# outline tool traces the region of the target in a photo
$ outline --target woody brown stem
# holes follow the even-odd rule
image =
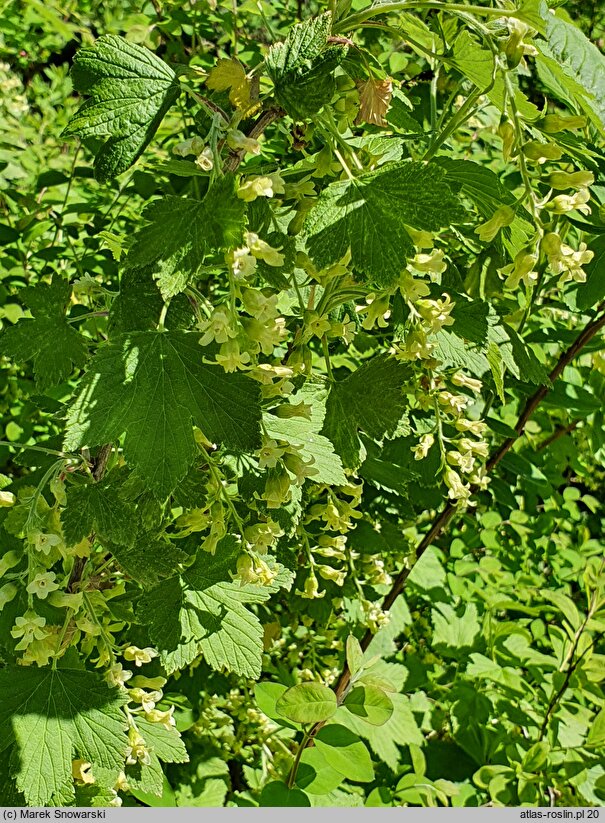
[[[284,116],[285,112],[280,107],[271,107],[261,114],[246,133],[246,136],[253,139],[257,139],[266,129],[272,123],[276,120]],[[243,159],[245,152],[242,150],[234,150],[229,155],[225,161],[224,168],[225,172],[232,172],[236,171]]]
[[[536,450],[540,451],[546,448],[554,442],[564,436],[570,433],[576,429],[581,421],[580,420],[576,420],[568,425],[557,429],[549,436],[540,443],[538,445]]]
[[[96,483],[101,481],[106,471],[109,459],[112,452],[113,447],[112,443],[101,446],[92,466],[92,475]],[[66,589],[67,592],[73,593],[80,582],[87,562],[87,558],[76,557],[69,578]]]
[[[564,370],[597,333],[605,327],[605,304],[601,304],[597,311],[597,317],[586,326],[573,343],[561,356],[550,373],[548,382],[538,388],[536,392],[527,400],[514,428],[516,435],[508,438],[492,453],[486,464],[486,472],[491,474],[524,431],[529,420]],[[414,562],[401,568],[390,590],[382,601],[381,608],[386,612],[404,590],[407,579],[418,561],[429,547],[441,536],[458,510],[456,503],[448,502],[416,549]],[[334,687],[339,706],[343,702],[349,688],[351,677],[346,661]],[[374,636],[371,630],[367,630],[361,641],[363,651],[367,650]],[[307,744],[311,744],[314,737],[324,724],[318,722],[311,730]],[[473,487],[472,492],[476,492],[478,487]]]

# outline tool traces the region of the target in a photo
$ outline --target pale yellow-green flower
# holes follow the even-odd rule
[[[435,441],[433,434],[428,433],[422,436],[418,444],[412,448],[415,460],[421,460],[425,458]]]
[[[451,379],[454,385],[467,388],[476,393],[480,392],[482,388],[482,381],[471,377],[459,371],[453,374]]]
[[[24,615],[16,618],[14,627],[11,630],[11,636],[15,639],[22,638],[18,645],[17,643],[16,649],[21,650],[25,649],[34,639],[40,640],[47,636],[47,630],[44,628],[46,624],[46,619],[38,615],[30,609]]]
[[[153,658],[158,657],[158,652],[151,647],[140,648],[130,644],[125,650],[123,654],[124,660],[133,661],[137,667],[150,662]]]
[[[277,442],[270,438],[264,438],[259,454],[259,468],[274,468],[285,453],[285,447],[278,446]]]
[[[314,571],[312,568],[304,584],[303,590],[296,590],[296,594],[306,599],[319,599],[324,597],[326,593],[325,591],[320,591],[318,582]]]
[[[108,683],[113,686],[119,686],[123,687],[128,680],[134,676],[132,672],[124,669],[120,663],[115,663],[109,668],[105,674],[105,677]]]
[[[251,363],[251,358],[249,352],[241,352],[239,342],[233,339],[221,344],[219,352],[216,356],[216,362],[220,364],[226,373],[232,373],[239,369],[244,369]]]
[[[27,585],[26,590],[29,594],[34,594],[41,599],[45,599],[50,593],[59,589],[59,585],[56,582],[56,575],[51,572],[37,574],[31,582]]]
[[[570,188],[574,188],[578,189],[587,188],[594,184],[595,179],[592,172],[580,170],[575,172],[554,171],[550,173],[547,179],[548,185],[553,188],[562,190]]]
[[[202,138],[198,136],[195,136],[191,138],[181,142],[175,145],[172,150],[174,154],[183,158],[192,155],[196,156],[200,154],[204,147],[204,142]]]
[[[239,130],[235,129],[228,133],[226,143],[232,150],[241,151],[254,155],[259,155],[261,151],[261,147],[260,143],[257,139],[249,137]]]
[[[509,205],[505,205],[498,208],[490,219],[475,229],[475,234],[484,242],[490,242],[494,240],[502,228],[509,226],[513,222],[515,215],[514,210]]]
[[[263,260],[268,265],[274,267],[279,267],[283,265],[285,260],[284,256],[276,249],[270,246],[267,242],[263,240],[255,233],[251,232],[247,232],[245,238],[247,247],[249,248],[250,252],[255,258]]]

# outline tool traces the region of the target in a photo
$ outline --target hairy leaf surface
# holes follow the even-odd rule
[[[17,786],[31,806],[46,806],[54,795],[66,793],[73,796],[71,760],[77,757],[87,760],[95,766],[107,770],[116,777],[123,765],[127,744],[126,719],[121,710],[125,699],[117,690],[109,687],[101,675],[83,670],[17,667],[0,671],[0,747],[4,748],[15,742],[18,754]]]
[[[551,14],[545,1],[541,6],[541,14],[545,23],[545,41],[540,41],[539,45],[544,57],[545,65],[562,88],[564,93],[583,108],[603,134],[605,130],[605,57],[580,29],[561,16]],[[584,91],[584,95],[578,94],[578,86]]]
[[[239,550],[234,538],[228,537],[220,542],[213,557],[202,556],[180,577],[175,576],[161,584],[143,597],[140,602],[139,618],[148,625],[153,641],[161,653],[164,664],[169,672],[189,663],[201,652],[211,668],[220,669],[224,667],[242,676],[257,678],[261,674],[262,624],[246,605],[265,601],[282,586],[289,588],[292,577],[282,571],[270,586],[248,584],[242,585],[232,579]]]
[[[333,96],[335,89],[334,70],[343,58],[345,50],[342,46],[329,46],[328,42],[331,26],[331,15],[327,13],[295,25],[290,30],[284,42],[273,45],[266,60],[267,70],[275,85],[275,95],[278,101],[291,116],[297,119],[304,119],[317,113]]]
[[[75,89],[91,97],[80,108],[63,132],[63,136],[100,137],[108,138],[97,154],[95,161],[95,173],[98,181],[105,181],[125,171],[136,161],[153,137],[167,111],[179,95],[180,88],[173,70],[151,51],[116,35],[102,35],[92,47],[80,49],[75,58],[72,73]]]
[[[0,353],[20,363],[32,361],[37,388],[44,390],[59,383],[69,377],[74,366],[81,368],[85,364],[87,351],[84,339],[65,319],[65,309],[71,296],[71,287],[67,281],[55,277],[51,284],[40,283],[35,286],[23,289],[19,296],[32,312],[33,319],[24,318],[5,329],[0,337]]]
[[[326,406],[326,416],[322,433],[330,439],[347,468],[355,468],[361,463],[361,444],[358,434],[359,428],[375,439],[379,440],[394,433],[406,409],[407,401],[401,390],[409,376],[409,369],[404,363],[384,354],[369,361],[343,380],[332,385]]]
[[[124,433],[124,453],[127,461],[134,466],[139,476],[158,497],[167,497],[186,473],[198,452],[193,436],[192,423],[197,424],[209,440],[238,449],[255,449],[259,443],[260,406],[258,385],[241,374],[228,375],[219,367],[203,363],[204,349],[199,346],[197,333],[175,332],[141,332],[120,336],[99,350],[70,409],[65,444],[68,450],[115,441]]]
[[[135,268],[153,265],[153,271],[163,297],[167,300],[182,291],[204,263],[207,256],[213,252],[242,245],[245,213],[245,203],[236,196],[236,185],[234,176],[224,176],[214,183],[201,201],[173,196],[169,196],[153,202],[144,210],[143,217],[150,223],[138,232],[126,261],[127,265]]]
[[[317,268],[324,268],[340,260],[350,248],[353,267],[361,274],[381,285],[388,285],[396,279],[405,267],[406,260],[414,254],[414,247],[405,225],[421,230],[434,231],[465,219],[465,212],[447,179],[444,171],[438,165],[405,161],[386,164],[378,170],[360,174],[357,178],[330,184],[322,193],[305,222],[304,229],[310,254]]]
[[[68,545],[74,545],[95,531],[102,537],[128,545],[133,542],[136,531],[136,520],[133,506],[121,499],[117,489],[110,483],[101,483],[70,487],[68,494],[67,505],[62,514],[62,522],[65,539]]]

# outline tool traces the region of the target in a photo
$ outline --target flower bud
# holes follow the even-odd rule
[[[516,138],[514,126],[510,121],[506,120],[498,125],[497,134],[502,139],[503,145],[503,155],[505,160],[508,160],[517,154],[515,147],[515,138]]]
[[[17,585],[11,582],[6,584],[0,588],[0,612],[6,604],[13,600],[16,595],[18,591]]]
[[[305,403],[302,401],[297,404],[288,403],[282,404],[275,409],[275,413],[278,418],[287,419],[298,417],[310,420],[312,408],[311,405]]]
[[[582,116],[570,116],[566,117],[555,114],[548,114],[542,120],[537,123],[538,128],[548,134],[554,134],[564,130],[570,130],[584,128],[587,124],[587,118]]]
[[[266,503],[268,509],[279,509],[290,497],[290,479],[287,470],[269,469],[264,491],[262,496]]]
[[[479,393],[482,388],[482,381],[471,377],[461,372],[456,372],[452,377],[452,382],[458,386],[468,388],[475,393]]]
[[[583,213],[590,213],[591,208],[587,205],[590,199],[590,193],[588,189],[583,188],[572,195],[558,195],[544,205],[547,210],[555,214],[563,214],[572,211],[577,210]]]
[[[490,219],[475,229],[475,232],[483,242],[490,242],[494,240],[501,228],[508,226],[513,222],[515,215],[514,211],[509,205],[505,205],[498,208]]]
[[[338,586],[342,586],[346,579],[346,572],[342,570],[337,570],[330,566],[325,566],[321,565],[317,567],[320,575],[325,579],[332,581]]]
[[[538,141],[531,141],[523,146],[523,152],[528,159],[541,164],[549,160],[559,160],[563,155],[563,149],[556,145],[551,143],[546,143]]]
[[[10,569],[16,566],[20,561],[22,555],[14,549],[10,551],[5,553],[0,560],[0,578]]]
[[[13,506],[16,500],[15,496],[12,492],[8,491],[0,491],[0,507],[9,507]]]
[[[538,275],[534,268],[538,260],[538,256],[530,250],[525,249],[520,251],[517,255],[513,264],[508,265],[499,271],[508,276],[505,282],[506,287],[510,289],[514,289],[518,288],[521,282],[528,288],[533,286],[537,281]]]
[[[571,172],[557,171],[550,174],[547,178],[548,185],[552,188],[560,190],[571,188],[579,189],[588,187],[594,184],[594,177],[593,172],[583,171]]]

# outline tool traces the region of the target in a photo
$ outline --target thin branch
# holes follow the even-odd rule
[[[108,462],[112,452],[113,445],[110,443],[101,446],[97,455],[94,461],[92,472],[94,478],[97,483],[102,479],[106,471]]]
[[[581,421],[580,420],[576,420],[566,426],[557,428],[551,435],[538,444],[536,450],[540,451],[546,448],[554,442],[567,434],[569,434],[577,428]]]
[[[101,446],[97,455],[93,462],[92,471],[92,475],[96,483],[101,481],[106,471],[109,459],[112,453],[113,445],[110,443]],[[76,557],[70,575],[66,589],[68,592],[73,593],[76,588],[81,581],[88,558]]]
[[[257,119],[247,133],[247,137],[254,139],[259,137],[271,123],[285,115],[285,112],[279,107],[272,107],[263,112]],[[235,150],[230,153],[225,162],[224,166],[224,170],[228,172],[235,172],[243,159],[245,154],[244,150]]]
[[[376,3],[365,9],[340,20],[334,28],[334,33],[348,31],[361,25],[371,18],[379,15],[417,10],[428,10],[432,9],[457,14],[466,14],[470,13],[496,18],[505,16],[516,17],[521,13],[516,10],[487,7],[446,2],[434,2],[430,0],[403,0],[403,2],[394,2]]]
[[[163,20],[163,12],[162,7],[158,1],[159,0],[151,0],[151,3],[157,16],[159,20]]]
[[[515,426],[516,436],[507,438],[489,457],[486,466],[487,473],[492,472],[498,465],[524,431],[528,421],[566,367],[605,325],[605,304],[601,304],[598,309],[597,317],[586,326],[573,343],[561,356],[550,373],[548,382],[541,386],[527,401]],[[416,549],[414,562],[404,566],[397,575],[390,590],[383,600],[381,608],[387,611],[403,591],[407,580],[415,565],[425,552],[443,533],[458,510],[456,503],[448,502]],[[346,661],[334,687],[338,703],[342,703],[347,693],[351,677]],[[361,648],[365,651],[369,647],[374,635],[372,631],[368,629],[361,641]],[[313,738],[322,727],[324,723],[317,723],[310,731],[308,745],[312,743]],[[475,487],[471,490],[475,492],[479,489]]]
[[[605,314],[590,322],[574,342],[561,356],[549,376],[549,383],[543,385],[528,399],[515,427],[516,437],[508,437],[500,447],[489,459],[486,466],[488,472],[495,468],[523,432],[528,421],[552,387],[552,385],[560,376],[569,363],[575,358],[582,349],[599,331],[605,327]],[[598,311],[603,311],[603,304]]]

